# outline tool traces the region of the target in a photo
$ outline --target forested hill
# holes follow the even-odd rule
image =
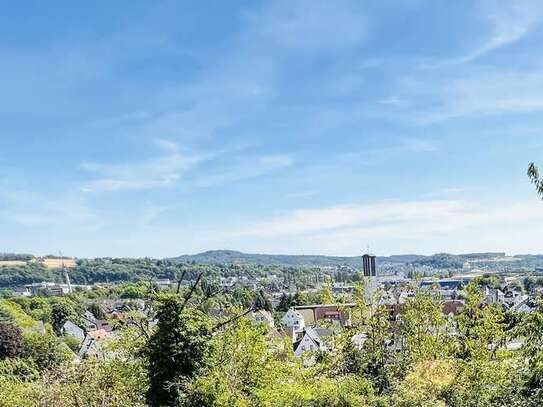
[[[305,266],[336,266],[345,265],[353,267],[360,267],[362,260],[361,256],[345,257],[317,255],[283,255],[261,254],[249,254],[231,250],[214,250],[192,255],[185,255],[177,257],[172,260],[187,262],[194,262],[200,264],[215,264],[246,263],[266,265]],[[378,257],[378,262],[403,263],[425,263],[435,259],[435,257],[440,255],[429,256],[408,254],[406,255],[397,255],[385,257]],[[449,256],[457,260],[461,266],[461,261],[471,258],[483,258],[500,257],[506,255],[503,253],[481,253],[479,254],[470,254],[457,256],[451,255],[441,255],[442,256]]]
[[[348,256],[302,255],[260,254],[252,254],[231,250],[213,250],[191,255],[186,255],[165,259],[176,262],[188,262],[198,264],[251,264],[267,266],[273,265],[280,266],[313,267],[342,266],[360,267],[362,263],[362,256]],[[505,253],[492,253],[473,253],[456,255],[444,253],[428,256],[413,254],[407,254],[387,256],[381,256],[377,258],[379,263],[395,263],[425,265],[436,267],[457,267],[461,268],[464,262],[489,261],[505,258]],[[2,261],[6,262],[13,261],[30,261],[36,257],[29,254],[0,253],[0,267]],[[508,258],[513,259],[540,263],[543,259],[541,255],[520,255]],[[131,263],[141,261],[145,259],[107,258],[115,263]],[[86,261],[91,259],[80,259],[79,264]]]
[[[194,262],[200,264],[222,264],[239,263],[250,264],[273,265],[298,266],[333,266],[340,265],[359,266],[361,263],[361,257],[344,257],[316,255],[284,255],[262,254],[250,254],[229,250],[214,250],[192,255],[185,255],[177,257],[173,260],[185,262]]]
[[[191,264],[190,270],[193,274],[204,268],[208,276],[222,276],[229,275],[237,269],[233,264],[244,264],[250,269],[252,274],[264,277],[271,272],[270,268],[285,269],[298,268],[297,280],[301,281],[303,276],[312,276],[313,268],[347,266],[359,270],[362,266],[361,256],[346,257],[315,255],[285,255],[251,254],[227,250],[218,250],[166,259],[138,258],[120,258],[72,259],[69,271],[71,282],[75,284],[89,284],[99,282],[135,281],[152,279],[177,278],[181,264]],[[502,253],[479,253],[456,255],[442,253],[430,256],[414,255],[399,255],[387,257],[378,257],[378,264],[386,271],[396,273],[396,271],[405,272],[405,265],[416,268],[422,268],[424,272],[430,275],[443,271],[448,273],[462,270],[465,264],[469,263],[470,267],[484,270],[508,272],[513,271],[536,271],[543,266],[543,255],[528,255],[506,256]],[[0,254],[0,287],[10,287],[42,281],[64,282],[64,273],[58,268],[62,262],[54,262],[45,263],[44,259],[30,255],[10,254]],[[278,275],[282,274],[282,270],[276,270]]]

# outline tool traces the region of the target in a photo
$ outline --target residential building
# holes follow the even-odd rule
[[[251,312],[248,316],[249,318],[253,323],[254,324],[264,324],[271,328],[275,326],[273,317],[271,313],[265,310],[257,310],[259,311],[255,311]]]
[[[83,315],[82,318],[85,330],[88,331],[96,330],[98,327],[97,320],[95,316],[91,312],[87,310]]]
[[[320,321],[324,320],[335,321],[339,323],[343,326],[349,326],[351,322],[351,316],[350,309],[357,306],[355,303],[347,303],[345,304],[318,304],[299,306],[294,307],[295,311],[302,315],[306,325],[313,325]]]
[[[323,328],[315,327],[311,327],[306,329],[302,338],[298,341],[293,344],[293,349],[295,356],[300,357],[304,353],[310,351],[329,350],[330,344],[327,343],[325,338],[330,337],[333,333],[331,330]]]
[[[171,288],[171,283],[170,279],[159,279],[155,281],[156,286],[161,290],[167,290]]]
[[[292,308],[291,308],[284,315],[281,320],[282,325],[286,327],[290,327],[297,331],[302,331],[305,327],[305,323],[304,316],[299,312]]]
[[[69,320],[64,323],[64,324],[62,328],[63,335],[67,335],[75,338],[81,341],[85,340],[85,333],[83,329],[70,320]]]

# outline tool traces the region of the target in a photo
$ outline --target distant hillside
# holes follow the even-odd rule
[[[200,264],[229,264],[234,263],[307,267],[318,266],[322,267],[329,266],[339,266],[343,265],[358,268],[362,265],[361,256],[346,257],[317,255],[285,255],[251,254],[230,250],[214,250],[192,255],[184,255],[171,259],[175,261],[192,262]],[[502,259],[515,260],[528,263],[532,266],[542,264],[543,256],[539,255],[521,255],[507,258],[505,253],[497,252],[488,253],[470,253],[457,255],[442,253],[429,256],[411,254],[382,257],[377,258],[379,263],[399,263],[431,266],[437,268],[461,268],[465,262],[480,262],[498,261]]]
[[[360,267],[362,263],[362,256],[347,257],[316,255],[281,255],[259,254],[250,254],[229,250],[214,250],[192,255],[185,255],[174,258],[173,260],[185,262],[195,262],[201,264],[221,264],[234,263],[291,266],[304,266],[308,267],[315,266],[339,266],[343,265],[353,267]],[[415,255],[397,255],[388,257],[379,257],[378,261],[382,262],[403,263],[416,261],[425,258],[425,256]]]
[[[237,251],[227,250],[214,250],[192,255],[185,255],[175,258],[175,260],[182,261],[193,261],[200,264],[248,263],[252,264],[271,265],[300,266],[325,266],[348,265],[360,264],[362,257],[331,257],[319,255],[280,255],[258,254],[248,254]]]

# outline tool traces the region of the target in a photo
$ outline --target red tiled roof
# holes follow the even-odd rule
[[[108,332],[106,330],[102,329],[97,329],[99,330],[90,331],[87,333],[91,338],[95,340],[99,340],[103,339],[108,336]]]

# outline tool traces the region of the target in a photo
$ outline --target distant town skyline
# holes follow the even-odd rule
[[[543,58],[539,50],[543,35],[543,3],[539,1],[460,1],[446,3],[420,0],[390,1],[265,1],[261,2],[97,1],[83,6],[70,2],[5,3],[0,20],[0,156],[0,251],[92,257],[108,256],[169,257],[215,249],[231,249],[249,253],[361,255],[369,244],[376,255],[488,252],[542,253],[543,205],[525,174],[529,162],[543,163]]]

